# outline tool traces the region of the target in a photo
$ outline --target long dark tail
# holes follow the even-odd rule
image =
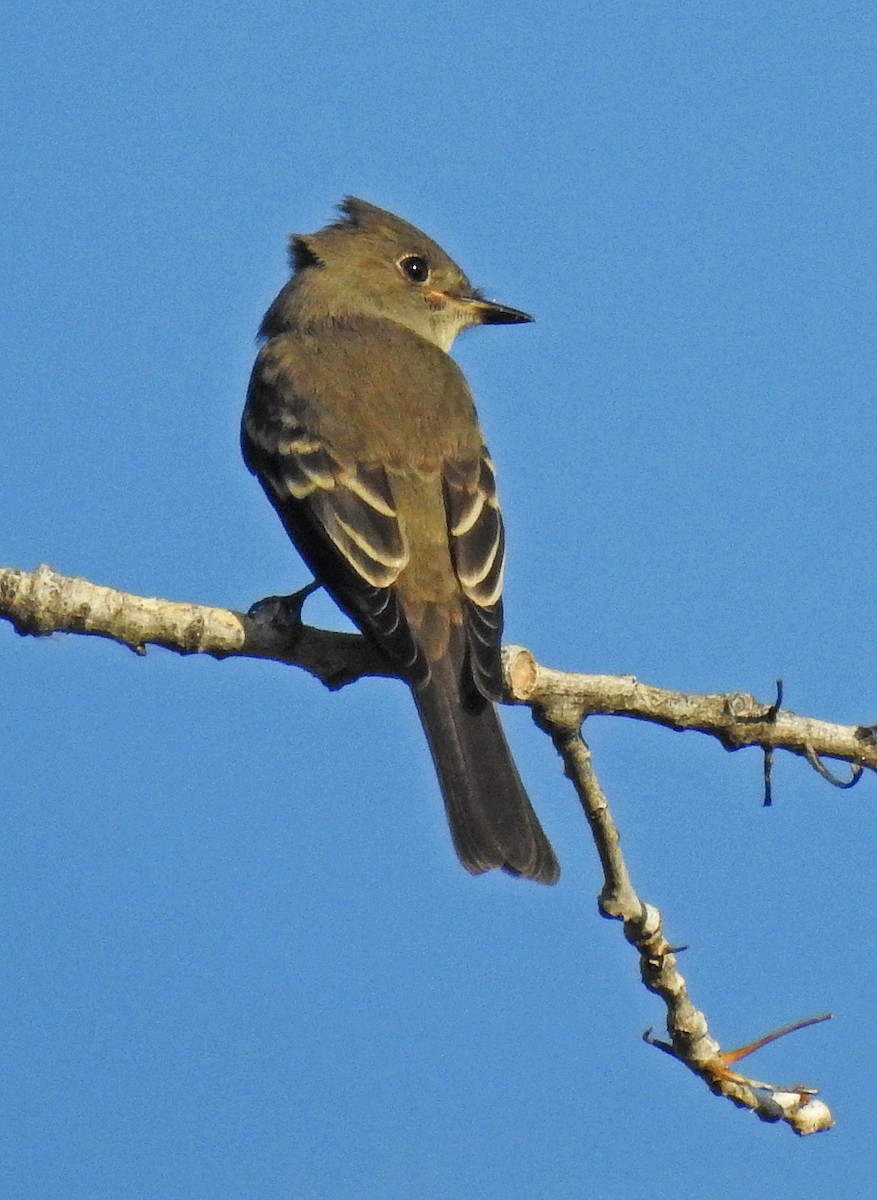
[[[559,865],[525,791],[513,761],[494,705],[480,696],[462,696],[459,672],[451,655],[434,664],[430,681],[413,692],[437,771],[454,844],[462,864],[474,874],[499,866],[514,874],[553,884],[559,876]]]

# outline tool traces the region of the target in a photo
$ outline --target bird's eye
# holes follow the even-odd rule
[[[416,283],[420,283],[424,282],[429,278],[430,270],[428,262],[424,257],[417,255],[410,255],[399,260],[398,266],[407,279]]]

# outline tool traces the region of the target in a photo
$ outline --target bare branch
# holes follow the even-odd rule
[[[234,656],[269,659],[301,667],[332,688],[338,688],[364,675],[394,676],[385,658],[361,635],[331,632],[304,625],[300,619],[300,605],[288,602],[296,598],[272,598],[246,613],[226,609],[139,596],[92,583],[82,578],[61,576],[44,565],[32,572],[0,567],[0,616],[10,621],[21,635],[45,635],[58,632],[88,634],[112,639],[142,655],[149,643],[183,654],[204,653],[220,660]]]
[[[563,704],[583,717],[596,714],[624,716],[655,723],[677,730],[693,730],[714,736],[729,752],[753,745],[768,749],[781,748],[806,758],[814,767],[821,756],[846,761],[860,768],[877,771],[877,742],[874,725],[846,726],[799,715],[789,710],[759,702],[747,693],[713,694],[686,693],[642,684],[633,676],[586,675],[559,671],[539,665],[529,651],[519,646],[504,647],[505,674],[511,698],[531,706]],[[848,787],[851,783],[820,771],[831,782]]]
[[[643,982],[666,1003],[669,1043],[645,1039],[675,1057],[704,1079],[710,1089],[755,1112],[764,1121],[786,1121],[800,1135],[832,1127],[830,1111],[809,1087],[771,1085],[741,1075],[731,1066],[752,1048],[723,1052],[709,1033],[705,1016],[691,1001],[673,949],[665,938],[660,911],[637,896],[622,855],[619,836],[579,728],[587,715],[619,715],[712,735],[728,750],[759,745],[765,753],[765,794],[769,798],[769,765],[774,749],[785,749],[805,757],[822,776],[839,786],[851,786],[866,768],[877,771],[877,725],[844,726],[800,716],[780,707],[783,692],[779,683],[775,704],[761,704],[748,694],[706,695],[678,692],[639,683],[634,677],[574,674],[542,667],[524,647],[508,646],[503,653],[508,700],[531,706],[537,724],[551,737],[586,814],[605,875],[599,905],[603,916],[623,921],[625,937],[638,951]],[[393,675],[385,659],[362,636],[317,630],[301,623],[301,605],[306,594],[261,602],[247,613],[138,596],[57,574],[44,565],[32,572],[0,567],[0,616],[9,620],[20,634],[85,633],[112,639],[142,654],[150,643],[184,654],[201,653],[220,659],[235,656],[271,659],[303,668],[334,689],[365,675]],[[852,779],[840,780],[822,765],[823,756],[851,763]]]
[[[59,574],[42,565],[32,572],[0,567],[0,617],[9,620],[20,634],[44,635],[57,632],[89,634],[112,639],[142,654],[150,643],[183,654],[202,653],[220,659],[236,656],[270,659],[300,667],[335,689],[364,676],[394,676],[384,657],[361,635],[326,631],[302,624],[296,605],[284,597],[261,603],[248,613],[135,595]],[[806,758],[815,769],[824,756],[877,772],[877,728],[873,725],[846,726],[797,715],[790,710],[760,703],[747,693],[711,694],[686,693],[640,683],[635,677],[579,674],[544,667],[523,647],[509,646],[503,650],[508,699],[537,708],[550,702],[554,709],[561,705],[580,715],[614,715],[649,721],[677,730],[695,730],[715,737],[728,751],[750,746],[784,749]],[[852,782],[838,779],[823,768],[819,773],[839,786]]]

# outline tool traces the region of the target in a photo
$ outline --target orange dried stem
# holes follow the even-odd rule
[[[737,1049],[726,1051],[721,1054],[722,1061],[727,1065],[737,1062],[759,1049],[777,1040],[786,1035],[804,1028],[831,1019],[831,1013],[824,1013],[817,1016],[787,1025],[766,1035],[755,1041]]]

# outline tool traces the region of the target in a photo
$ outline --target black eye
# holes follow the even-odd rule
[[[417,283],[425,282],[429,278],[430,270],[428,262],[424,257],[417,255],[411,255],[403,258],[399,261],[398,265],[403,274],[411,281]]]

